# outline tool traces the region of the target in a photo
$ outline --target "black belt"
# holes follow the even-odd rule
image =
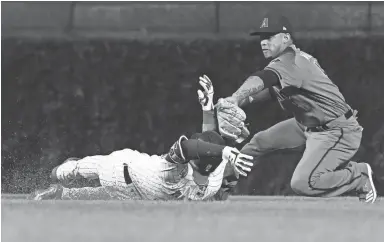
[[[320,132],[325,131],[331,129],[326,125],[328,124],[323,124],[323,125],[315,127],[308,127],[307,126],[306,131],[315,132]],[[353,112],[351,108],[350,110],[349,110],[343,115],[347,120],[353,116]]]
[[[132,180],[129,173],[128,166],[127,164],[124,164],[124,178],[127,185],[128,183],[128,185],[132,183]]]

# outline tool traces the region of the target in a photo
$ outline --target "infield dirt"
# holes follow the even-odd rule
[[[2,242],[67,242],[72,241],[105,242],[134,241],[146,242],[177,241],[183,242],[196,241],[224,242],[235,241],[260,241],[309,242],[313,241],[340,242],[346,241],[373,242],[384,241],[384,200],[380,199],[376,204],[360,204],[356,198],[344,198],[322,199],[295,197],[233,197],[224,202],[174,202],[134,201],[32,201],[26,200],[24,195],[2,195]]]

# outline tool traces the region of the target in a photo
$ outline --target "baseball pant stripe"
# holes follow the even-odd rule
[[[329,189],[325,189],[317,188],[313,187],[311,183],[311,179],[314,173],[318,168],[323,161],[324,161],[326,157],[332,149],[333,149],[338,145],[344,134],[343,130],[341,127],[340,130],[341,133],[338,139],[334,144],[334,145],[329,148],[324,154],[320,160],[311,172],[308,178],[308,184],[309,188],[314,189],[312,190],[327,191],[337,189],[339,188]]]

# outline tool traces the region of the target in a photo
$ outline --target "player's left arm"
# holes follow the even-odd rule
[[[279,85],[279,77],[276,72],[269,69],[263,69],[265,70],[258,71],[247,78],[244,82],[228,99],[236,104],[240,107],[243,107],[251,103],[255,103],[257,101],[263,100],[270,97],[269,93],[269,89],[273,86]]]
[[[242,102],[239,107],[246,106],[247,104],[256,103],[263,103],[263,102],[275,99],[275,95],[273,89],[273,87],[271,87],[249,96],[246,101]],[[209,131],[214,131],[218,132],[217,115],[217,111],[214,107],[212,110],[203,110],[203,117],[202,132]]]
[[[212,82],[209,78],[208,76],[204,75],[200,77],[199,78],[199,84],[202,88],[197,91],[199,103],[201,104],[203,113],[203,117],[202,132],[209,131],[217,131],[217,122],[213,101],[214,90]]]
[[[216,115],[215,110],[211,110],[213,111],[203,111],[203,117],[202,132],[209,131],[216,131],[217,133],[217,119]]]

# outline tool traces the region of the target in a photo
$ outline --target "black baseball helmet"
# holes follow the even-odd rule
[[[291,24],[287,17],[283,16],[278,13],[269,13],[264,16],[259,28],[255,31],[250,32],[251,37],[252,36],[260,36],[261,38],[270,36],[280,33],[288,33],[292,35],[293,33],[293,29]]]
[[[223,157],[211,157],[213,158],[208,158],[192,160],[189,162],[193,168],[194,170],[198,171],[201,175],[206,176],[207,176],[216,169],[218,165],[219,165],[222,158]],[[196,133],[192,135],[190,139],[195,139],[219,145],[226,145],[225,141],[221,136],[221,135],[214,131],[206,131],[202,133]]]

